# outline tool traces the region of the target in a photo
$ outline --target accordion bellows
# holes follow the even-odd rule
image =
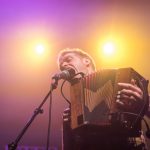
[[[141,75],[131,68],[121,68],[119,69],[104,69],[96,72],[80,79],[71,81],[70,93],[71,105],[71,129],[75,129],[85,125],[95,125],[100,127],[105,126],[111,126],[114,124],[123,124],[123,126],[131,128],[139,122],[143,116],[147,108],[148,104],[148,90],[147,92],[148,85],[148,81],[144,79]],[[143,99],[136,102],[132,102],[128,101],[129,105],[125,106],[122,102],[118,100],[117,94],[122,88],[117,84],[120,82],[126,83],[130,83],[132,79],[135,80],[137,86],[140,87],[143,92]]]

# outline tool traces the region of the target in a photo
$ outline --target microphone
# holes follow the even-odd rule
[[[62,72],[56,74],[51,78],[57,80],[63,79],[68,80],[72,78],[75,74],[75,70],[71,68],[69,68],[67,69],[62,71]]]

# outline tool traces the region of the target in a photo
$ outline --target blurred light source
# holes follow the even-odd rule
[[[114,54],[115,50],[115,44],[112,42],[106,42],[103,46],[103,53],[106,55],[110,55]]]
[[[43,55],[44,50],[44,46],[40,44],[38,45],[37,45],[35,49],[37,54],[41,55],[42,53]]]
[[[126,63],[125,58],[126,60],[126,54],[125,56],[126,52],[127,52],[125,43],[127,43],[122,37],[122,35],[118,34],[112,32],[105,36],[103,36],[100,38],[100,42],[98,44],[98,63],[97,63],[98,65],[103,67],[104,68],[112,68],[110,67],[114,68],[122,66]]]

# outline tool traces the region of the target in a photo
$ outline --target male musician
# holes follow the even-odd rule
[[[64,113],[63,134],[63,140],[64,145],[63,146],[64,150],[101,150],[99,149],[106,150],[146,150],[147,148],[145,144],[144,138],[141,131],[141,135],[137,137],[128,137],[121,135],[123,136],[111,136],[108,132],[105,136],[101,137],[100,135],[92,134],[90,136],[83,139],[83,136],[81,139],[80,135],[75,135],[72,131],[71,127],[70,126],[70,109],[66,109]],[[91,56],[85,52],[79,49],[67,49],[63,50],[59,53],[58,62],[59,67],[61,71],[70,68],[74,69],[76,73],[82,72],[86,76],[95,72],[96,70],[95,64],[94,61]],[[118,83],[118,85],[122,87],[122,89],[119,93],[119,100],[124,103],[120,103],[120,105],[124,105],[124,107],[128,107],[127,103],[131,101],[138,102],[143,100],[143,92],[136,84],[134,80],[132,80],[131,83]]]

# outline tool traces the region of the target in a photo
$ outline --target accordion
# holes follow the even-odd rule
[[[119,69],[104,69],[79,79],[76,78],[71,81],[70,91],[71,115],[71,128],[76,132],[80,132],[84,130],[89,132],[91,130],[97,130],[102,131],[107,130],[117,130],[120,128],[121,131],[126,132],[132,131],[136,131],[140,129],[140,123],[144,114],[148,107],[148,81],[144,78],[132,68],[121,68]],[[122,89],[118,84],[120,82],[127,83],[131,83],[131,79],[135,81],[137,86],[143,91],[143,100],[136,101],[126,107],[118,100],[117,95],[118,91]]]

